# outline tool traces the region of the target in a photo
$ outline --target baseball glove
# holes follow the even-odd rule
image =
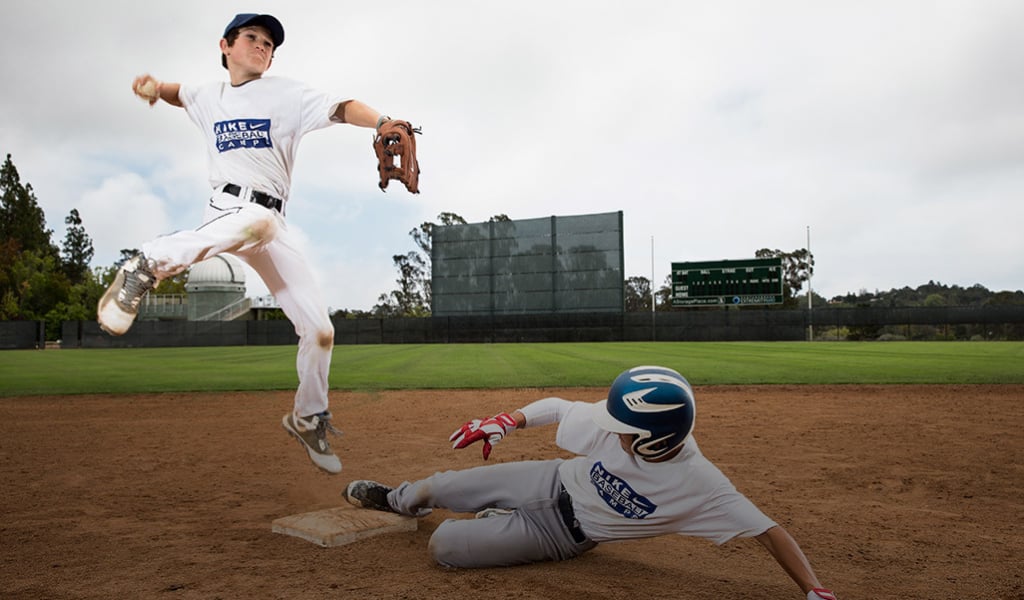
[[[414,128],[409,122],[402,120],[386,120],[378,129],[373,144],[378,161],[378,170],[380,179],[379,186],[383,192],[393,178],[402,182],[410,193],[419,193],[418,186],[418,179],[420,171],[416,155],[415,134],[421,133],[420,128]]]

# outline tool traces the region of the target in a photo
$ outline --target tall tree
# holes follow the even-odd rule
[[[422,223],[419,227],[410,231],[409,234],[413,239],[423,256],[425,256],[429,264],[432,248],[432,240],[433,228],[439,226],[449,226],[459,224],[467,224],[466,220],[458,214],[449,212],[442,212],[437,216],[440,223],[426,222]]]
[[[797,296],[801,290],[804,282],[808,281],[813,274],[814,259],[807,249],[798,249],[791,252],[784,252],[777,249],[773,250],[765,248],[755,252],[755,258],[781,258],[783,271],[783,306],[795,306]]]
[[[648,278],[641,276],[633,276],[627,278],[625,282],[625,308],[626,312],[634,312],[649,311],[651,308],[651,282]]]
[[[431,279],[432,275],[432,246],[434,229],[439,226],[467,224],[466,220],[458,214],[450,212],[443,212],[438,215],[438,223],[426,222],[408,232],[419,250],[393,256],[393,262],[399,272],[398,289],[378,297],[378,303],[372,310],[373,314],[380,316],[427,316],[431,315],[432,297]],[[498,214],[490,218],[487,222],[507,222],[511,220],[506,214]]]
[[[423,281],[430,279],[424,275],[424,266],[422,256],[413,250],[404,255],[393,255],[393,262],[399,271],[398,288],[387,294],[382,294],[379,298],[379,303],[375,311],[383,316],[394,316],[417,317],[430,315],[430,305],[425,301]]]
[[[18,171],[13,163],[11,155],[7,154],[6,159],[0,169],[0,239],[17,240],[21,250],[37,252],[55,257],[59,254],[51,241],[52,231],[46,228],[44,211],[38,204],[31,184],[22,184]]]
[[[60,268],[58,258],[50,253],[34,251],[21,251],[10,255],[11,262],[0,266],[0,304],[3,308],[0,312],[0,320],[42,320],[51,309],[58,304],[67,300],[71,286]]]
[[[62,263],[63,271],[73,285],[85,282],[90,276],[90,263],[94,254],[93,243],[82,225],[82,221],[77,209],[73,208],[65,219],[65,223],[68,227],[62,245]]]
[[[51,242],[52,231],[46,229],[44,214],[36,199],[31,184],[23,183],[9,153],[0,169],[0,320],[43,320],[54,307],[69,300],[71,286],[61,267],[59,251]],[[60,332],[47,327],[47,339],[55,339]]]
[[[432,240],[434,228],[440,225],[445,226],[460,224],[467,224],[466,220],[458,214],[447,212],[443,212],[438,215],[439,224],[431,222],[425,222],[409,232],[419,250],[418,254],[414,252],[395,256],[395,265],[404,276],[414,276],[415,280],[406,282],[410,292],[416,290],[427,308],[428,315],[432,301],[432,290],[431,286],[432,266]],[[401,287],[399,293],[406,287]],[[402,284],[402,278],[398,281]],[[414,266],[419,268],[410,268]]]

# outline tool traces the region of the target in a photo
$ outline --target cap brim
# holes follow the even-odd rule
[[[606,431],[614,433],[631,434],[645,434],[647,431],[629,425],[618,420],[611,416],[606,407],[607,400],[603,400],[593,405],[592,414],[592,418],[596,425]]]

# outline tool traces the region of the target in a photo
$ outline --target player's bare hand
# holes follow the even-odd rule
[[[138,97],[152,106],[160,99],[160,94],[161,82],[154,78],[148,74],[138,76],[134,80],[132,86],[133,93]]]
[[[450,436],[449,441],[453,443],[453,449],[462,449],[477,441],[483,441],[482,453],[484,460],[488,460],[493,445],[502,440],[506,435],[517,427],[515,419],[509,413],[501,413],[486,419],[475,419],[464,424]]]

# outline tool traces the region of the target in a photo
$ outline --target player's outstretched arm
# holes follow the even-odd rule
[[[159,100],[163,100],[169,104],[179,107],[183,107],[179,94],[180,88],[180,83],[164,82],[160,81],[148,74],[137,76],[133,81],[132,88],[133,93],[141,99],[148,102],[151,107]]]
[[[787,531],[782,526],[776,526],[755,537],[768,551],[807,596],[807,600],[836,600],[832,592],[822,587],[808,560],[797,543]]]
[[[478,441],[483,441],[483,459],[488,459],[493,445],[499,442],[507,435],[516,429],[544,425],[559,422],[571,403],[560,398],[551,397],[539,400],[511,413],[500,413],[486,419],[475,419],[464,424],[450,436],[449,441],[453,443],[453,449],[462,449]]]
[[[358,100],[349,100],[338,104],[330,118],[335,122],[346,123],[359,127],[374,128],[379,129],[381,122],[389,117],[384,116],[378,111]]]
[[[492,450],[492,446],[502,440],[506,435],[520,426],[520,422],[514,417],[508,413],[503,412],[485,419],[474,419],[464,424],[449,436],[453,449],[462,449],[478,441],[483,441],[482,453],[484,460],[488,459]],[[516,411],[516,415],[523,416],[520,412]]]

